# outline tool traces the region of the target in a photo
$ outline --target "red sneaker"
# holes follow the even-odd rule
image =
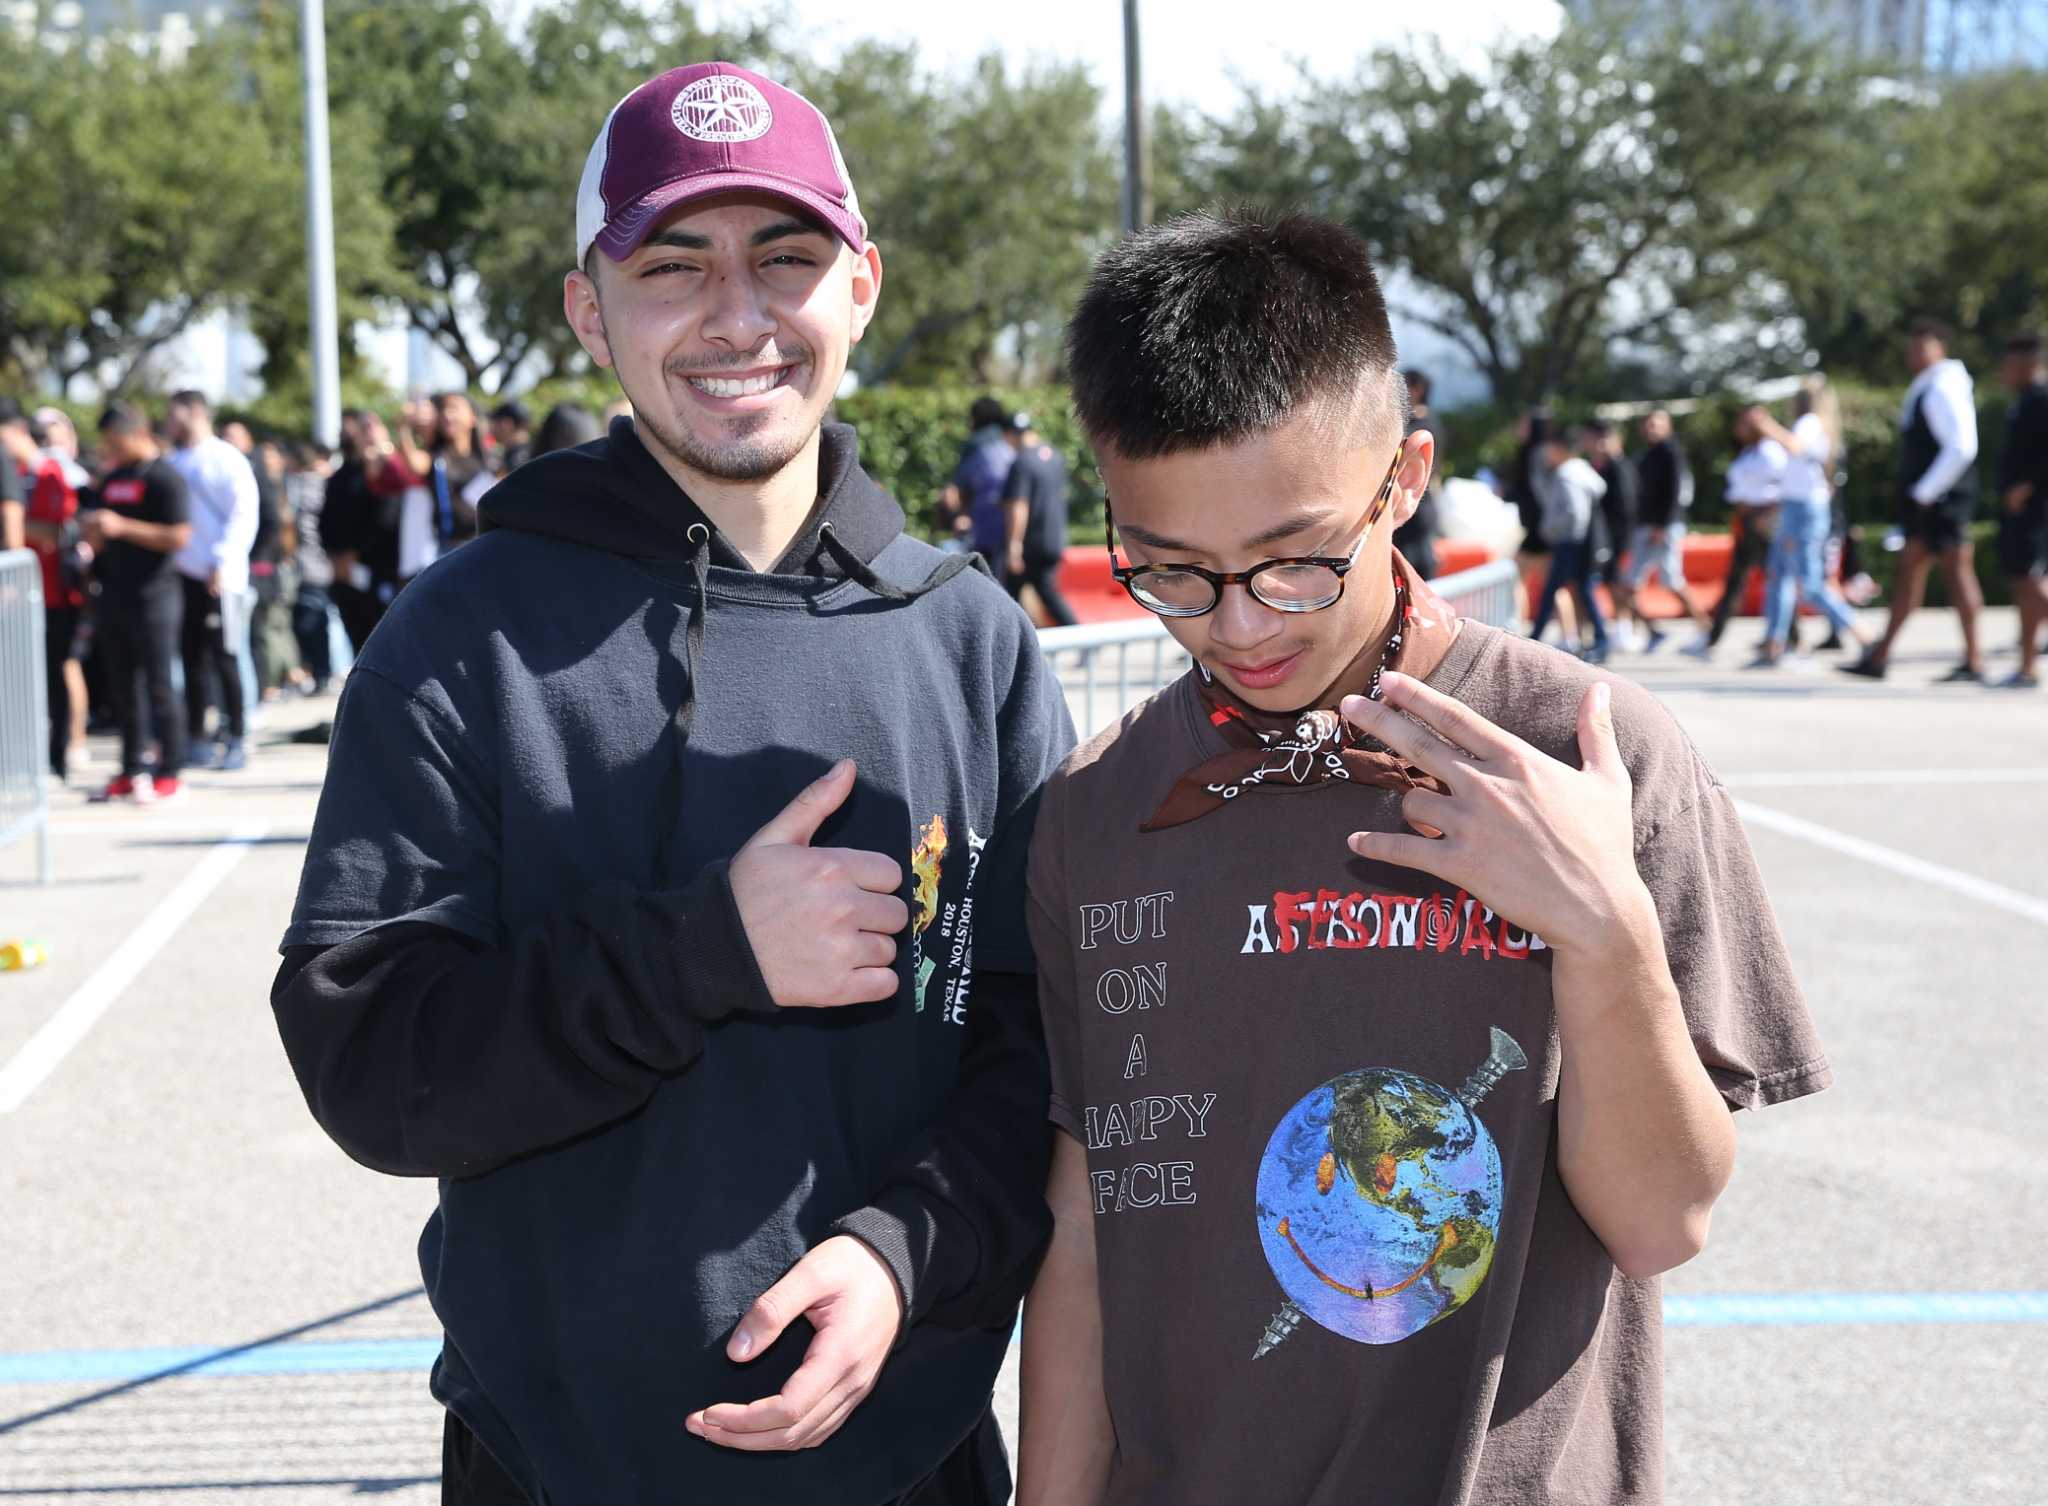
[[[129,776],[119,775],[107,782],[104,786],[88,795],[88,800],[92,803],[103,803],[134,798],[137,790],[136,781]]]
[[[151,782],[153,802],[162,803],[182,798],[184,792],[180,778],[176,776],[157,776]]]

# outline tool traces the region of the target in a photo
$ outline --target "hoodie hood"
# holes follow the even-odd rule
[[[541,535],[638,560],[675,563],[694,559],[699,549],[693,530],[704,529],[712,568],[748,571],[752,568],[640,441],[631,417],[621,416],[604,437],[579,447],[543,455],[518,468],[485,495],[479,508],[481,530],[505,529]],[[848,424],[826,424],[820,433],[818,505],[795,541],[769,573],[837,577],[846,575],[842,553],[868,564],[904,531],[902,508],[860,468],[857,435]],[[839,550],[825,547],[825,531],[835,534]]]

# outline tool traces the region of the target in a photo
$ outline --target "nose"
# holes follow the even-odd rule
[[[1210,641],[1218,648],[1229,653],[1240,653],[1257,648],[1284,630],[1283,614],[1258,601],[1242,583],[1222,586],[1218,604],[1207,616]]]
[[[738,352],[752,351],[775,330],[775,321],[767,312],[752,278],[721,272],[707,294],[711,304],[699,330],[705,340]]]

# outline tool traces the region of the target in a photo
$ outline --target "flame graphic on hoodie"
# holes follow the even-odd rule
[[[920,834],[912,855],[914,894],[913,929],[920,934],[928,929],[937,915],[939,886],[943,859],[948,847],[948,835],[943,815],[934,815]]]

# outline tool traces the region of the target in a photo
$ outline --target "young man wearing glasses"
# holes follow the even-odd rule
[[[1131,237],[1100,260],[1068,332],[1076,405],[1107,480],[1118,577],[1195,658],[1198,668],[1075,754],[1046,791],[1031,857],[1030,909],[1053,1074],[1055,1236],[1025,1311],[1020,1501],[1068,1506],[1377,1500],[1472,1503],[1653,1502],[1661,1497],[1659,1274],[1698,1252],[1735,1151],[1729,1110],[1803,1096],[1830,1080],[1729,797],[1651,696],[1553,651],[1452,615],[1390,548],[1428,482],[1431,438],[1404,434],[1395,348],[1366,246],[1334,224],[1237,212],[1185,218]]]

